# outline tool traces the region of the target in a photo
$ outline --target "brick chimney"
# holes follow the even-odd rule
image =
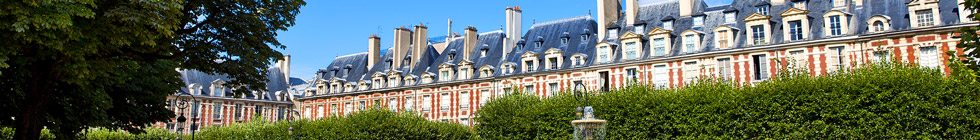
[[[464,38],[464,50],[460,53],[464,54],[462,58],[466,59],[470,59],[470,55],[471,55],[475,47],[477,40],[478,37],[477,30],[475,27],[470,26],[465,29]]]
[[[625,0],[625,18],[627,25],[634,25],[636,22],[638,11],[638,0]]]
[[[392,63],[392,69],[396,69],[401,67],[404,59],[407,53],[410,46],[411,40],[411,30],[404,27],[395,28],[394,39],[394,46],[393,52],[385,52],[388,53],[392,53],[393,58]]]
[[[380,51],[381,39],[376,34],[369,36],[368,50],[369,54],[368,59],[368,63],[367,68],[371,68],[379,61],[380,57]]]
[[[599,29],[598,36],[600,40],[604,40],[607,33],[607,25],[608,25],[617,21],[619,17],[620,10],[621,8],[619,0],[597,0],[597,3],[599,15],[598,14],[599,21],[598,26],[599,24]],[[680,0],[683,1],[685,0]]]
[[[413,48],[412,50],[411,57],[410,67],[414,70],[414,66],[422,59],[420,59],[422,55],[426,49],[428,45],[427,28],[425,25],[422,24],[414,26],[414,30],[415,30],[412,44]]]

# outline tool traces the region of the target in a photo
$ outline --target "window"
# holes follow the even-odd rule
[[[629,83],[627,84],[631,84],[633,83],[631,82],[636,82],[639,78],[639,76],[636,68],[628,68],[630,69],[626,69],[626,81],[631,83]]]
[[[723,31],[718,31],[717,36],[718,34],[718,47],[723,48],[728,48],[729,46],[729,39],[728,30],[721,30]]]
[[[459,79],[468,79],[470,77],[469,74],[468,68],[462,68],[464,69],[460,69],[459,72]]]
[[[359,107],[358,105],[358,111],[362,111],[366,109],[367,103],[366,105],[366,101],[359,101],[358,103]]]
[[[489,50],[485,48],[480,50],[481,54],[481,57],[486,57],[486,55],[488,51]]]
[[[657,38],[659,39],[654,39],[654,44],[653,42],[654,48],[654,56],[665,56],[666,54],[666,43],[664,38]]]
[[[528,72],[533,71],[535,69],[534,66],[534,61],[530,60],[526,61],[525,62],[525,66],[526,64],[525,71]]]
[[[340,114],[338,105],[336,104],[331,104],[330,107],[330,112],[332,116],[338,116]]]
[[[305,106],[303,112],[304,113],[301,115],[304,115],[299,117],[314,117],[311,115],[313,110],[312,109],[310,106]]]
[[[625,54],[625,59],[636,59],[637,57],[636,52],[637,54],[637,48],[638,50],[637,43],[635,42],[630,42],[625,44],[625,49],[624,56]]]
[[[404,107],[406,111],[413,111],[415,107],[414,104],[414,102],[413,97],[405,97],[405,100]]]
[[[431,109],[430,109],[432,105],[432,99],[430,95],[423,95],[423,101],[422,112],[427,113],[429,113]]]
[[[729,58],[722,58],[717,60],[717,66],[718,78],[725,79],[731,79],[732,69],[731,59]]]
[[[397,78],[393,77],[391,78],[389,78],[388,85],[389,83],[389,87],[394,87],[398,86],[398,82]]]
[[[846,6],[846,1],[848,0],[833,0],[833,6],[836,7],[841,7]]]
[[[451,80],[449,73],[449,71],[441,71],[440,81],[449,81],[450,78]]]
[[[645,29],[644,31],[645,26],[643,25],[635,25],[634,27],[634,31],[632,32],[640,34],[644,33]]]
[[[199,116],[199,111],[200,101],[194,101],[192,108],[192,112],[191,116],[192,118],[198,116]],[[221,110],[217,111],[220,112],[220,111]]]
[[[760,25],[758,26],[753,26],[751,27],[753,31],[753,41],[755,45],[761,45],[766,43],[764,26]]]
[[[353,112],[353,107],[352,103],[345,103],[345,111],[344,109],[345,114],[351,114],[349,113]]]
[[[752,75],[754,80],[763,80],[768,79],[768,69],[767,60],[765,55],[753,55],[753,73]]]
[[[551,97],[560,91],[559,84],[557,83],[550,83],[549,86],[549,90],[547,95],[545,96],[547,97]]]
[[[470,99],[469,92],[467,91],[461,91],[459,95],[460,97],[459,102],[458,100],[460,110],[469,110],[469,105]]]
[[[695,44],[697,40],[695,35],[688,35],[684,37],[685,47],[685,52],[690,53],[696,52],[696,44]]]
[[[932,11],[931,9],[927,10],[920,10],[915,12],[915,16],[916,16],[918,21],[917,22],[920,28],[921,27],[926,27],[934,25],[934,21]]]
[[[350,71],[350,68],[345,68],[344,71],[343,75],[345,76],[349,75]]]
[[[454,57],[455,59],[455,55],[456,54],[452,53],[448,55],[448,60],[455,60]]]
[[[497,97],[499,97],[504,95],[504,94],[508,94],[513,92],[513,90],[509,87],[505,88],[503,88],[501,92],[502,93],[504,93],[502,94],[497,94],[496,98]]]
[[[807,63],[806,59],[806,55],[804,54],[804,50],[800,50],[796,51],[790,51],[789,53],[793,64],[790,65],[793,66],[789,69],[796,69],[806,67]]]
[[[222,109],[222,103],[214,103],[213,110],[212,115],[213,113],[213,119],[216,120],[221,120],[221,115],[223,114]]]
[[[450,110],[451,98],[449,94],[447,93],[442,93],[440,97],[440,108],[441,112],[448,112]]]
[[[890,52],[886,51],[882,50],[884,51],[877,51],[873,53],[875,57],[876,60],[874,61],[885,62],[890,62],[890,57],[891,59]]]
[[[235,107],[234,116],[236,119],[237,120],[242,120],[242,109],[243,109],[241,104],[235,104]]]
[[[585,44],[588,40],[589,39],[589,35],[587,34],[583,34],[582,36],[581,34],[580,41],[581,43]]]
[[[480,93],[480,107],[482,107],[487,104],[487,103],[490,99],[492,93],[490,93],[490,90],[481,90]]]
[[[398,102],[397,98],[390,98],[388,104],[388,106],[389,110],[393,111],[397,111],[398,109]]]
[[[684,69],[683,73],[684,79],[685,81],[692,82],[698,77],[699,73],[699,68],[697,64],[697,62],[685,62],[684,65]]]
[[[431,83],[433,78],[430,76],[425,76],[422,81],[424,83]]]
[[[278,120],[281,120],[286,119],[286,111],[287,111],[285,107],[279,107],[278,112]]]
[[[607,46],[601,46],[598,51],[599,57],[600,62],[608,62],[609,60],[609,47]]]
[[[607,38],[609,39],[618,38],[618,34],[616,29],[609,29],[608,32],[608,34]]]
[[[834,71],[838,70],[843,69],[844,59],[844,48],[845,47],[842,46],[838,47],[830,47],[829,50],[829,60],[827,60],[830,66],[831,70],[835,70]]]
[[[465,126],[469,126],[470,125],[469,123],[469,119],[467,118],[462,118],[461,120],[460,118],[460,123]]]
[[[255,107],[254,105],[255,111],[256,116],[263,116],[263,106],[261,105],[256,105]]]
[[[756,12],[763,15],[769,15],[769,8],[766,4],[766,6],[760,6],[756,7]]]
[[[692,21],[694,26],[703,26],[704,24],[704,16],[697,16],[692,19],[694,21]]]
[[[668,30],[673,30],[672,25],[673,20],[667,20],[669,21],[665,21],[662,23],[663,29]]]
[[[833,36],[837,36],[842,35],[842,30],[841,20],[839,15],[834,15],[836,16],[830,16],[830,25],[831,35]]]
[[[542,46],[543,42],[539,41],[538,41],[536,42],[535,43],[535,48],[538,48]]]
[[[803,31],[802,22],[798,20],[796,21],[790,21],[789,24],[790,30],[789,28],[790,36],[789,34],[790,38],[791,41],[795,41],[802,40],[803,38]]]
[[[326,113],[326,109],[325,109],[324,105],[318,105],[317,110],[316,108],[317,112],[316,110],[317,117],[315,118],[323,118]]]
[[[600,78],[598,82],[602,87],[601,86],[601,91],[608,92],[610,88],[609,88],[611,84],[610,81],[609,77],[609,73],[608,71],[599,72],[599,78]]]
[[[806,2],[805,0],[801,0],[801,1],[794,2],[793,5],[794,8],[802,10],[806,10],[807,9],[806,6]]]
[[[881,21],[875,21],[873,24],[874,33],[875,32],[880,32],[885,31],[884,23]]]
[[[724,13],[725,24],[726,23],[736,23],[736,13],[734,12],[730,12],[728,13]]]
[[[568,37],[562,37],[560,40],[562,45],[567,45],[568,43]]]
[[[536,93],[533,85],[526,85],[525,88],[524,92],[526,93],[530,93],[532,94]]]
[[[658,86],[659,87],[666,87],[669,81],[669,77],[668,72],[666,65],[658,65],[654,66],[654,85]]]
[[[560,68],[558,66],[558,58],[556,57],[551,57],[553,58],[549,58],[549,61],[550,65],[549,69],[556,69]]]

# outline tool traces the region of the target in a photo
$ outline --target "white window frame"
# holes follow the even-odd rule
[[[694,82],[700,75],[700,63],[699,65],[698,61],[685,61],[683,64],[683,73],[684,81],[689,82]]]
[[[934,46],[923,46],[918,48],[919,59],[918,60],[920,66],[927,68],[938,69],[940,66],[940,56],[938,51],[938,47]]]
[[[663,88],[667,86],[668,86],[670,77],[669,76],[668,69],[669,69],[666,64],[656,64],[658,65],[654,65],[654,85],[658,86],[659,88]]]
[[[460,97],[457,99],[459,99],[458,103],[459,103],[460,110],[469,110],[470,108],[470,101],[471,97],[470,96],[469,91],[461,91],[459,94]]]

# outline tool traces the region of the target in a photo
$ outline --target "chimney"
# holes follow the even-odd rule
[[[513,7],[509,7],[505,10],[507,15],[505,33],[506,31],[506,37],[504,40],[505,45],[504,45],[502,59],[506,59],[507,54],[511,52],[516,45],[516,43],[522,36],[522,16],[521,18],[522,10],[517,5]]]
[[[426,49],[428,45],[427,34],[427,28],[425,25],[422,24],[414,26],[415,31],[413,39],[413,50],[412,48],[410,67],[414,69],[414,67],[421,59],[422,54]]]
[[[775,5],[780,4],[784,4],[785,2],[785,0],[771,0],[770,3],[770,4]]]
[[[448,44],[451,40],[452,41],[453,36],[452,29],[452,21],[453,20],[449,19],[448,18],[447,31],[446,41],[444,41]]]
[[[284,56],[284,61],[280,69],[284,75],[285,80],[287,83],[288,84],[292,84],[290,83],[289,83],[290,75],[290,71],[291,55],[288,54]]]
[[[680,11],[679,16],[682,17],[688,17],[692,16],[692,12],[695,4],[695,0],[680,0],[679,3],[679,7]]]
[[[405,27],[395,28],[394,48],[394,52],[385,52],[388,53],[392,53],[393,58],[392,59],[392,68],[390,69],[395,69],[400,68],[407,53],[410,46],[411,40],[411,30]]]
[[[379,61],[380,57],[380,51],[381,39],[376,34],[369,36],[368,50],[369,54],[367,68],[371,68]]]
[[[627,25],[633,25],[637,22],[634,20],[636,20],[638,12],[638,0],[625,0],[625,13],[626,17],[625,18]]]
[[[604,40],[606,38],[607,26],[608,25],[617,21],[620,11],[620,0],[597,0],[597,3],[599,15],[598,14],[599,21],[598,26],[599,24],[599,29],[598,36],[600,40]],[[682,0],[680,1],[686,1]]]
[[[463,56],[462,58],[466,59],[470,59],[470,55],[471,55],[476,44],[478,36],[477,33],[477,29],[474,27],[470,26],[465,29],[464,38],[464,49],[462,52]]]

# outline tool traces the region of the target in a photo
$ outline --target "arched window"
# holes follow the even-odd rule
[[[875,21],[873,24],[874,31],[876,32],[880,32],[885,30],[884,23],[881,21]]]

